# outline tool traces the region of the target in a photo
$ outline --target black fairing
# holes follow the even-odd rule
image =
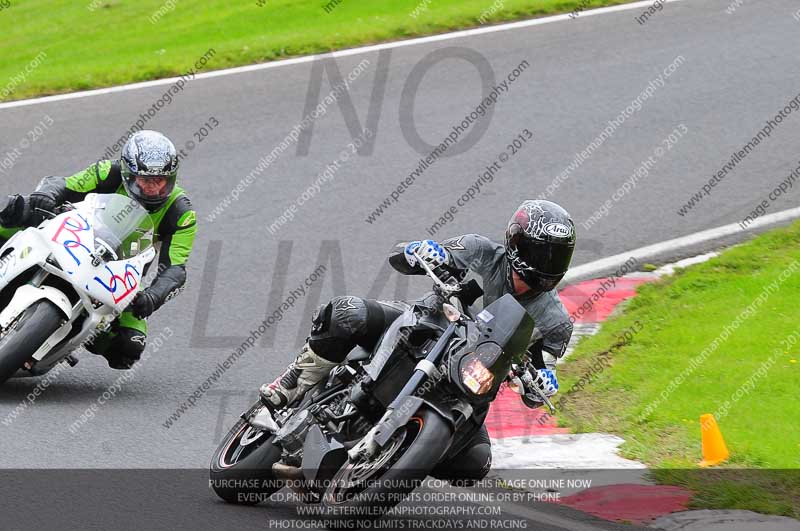
[[[379,341],[372,355],[370,363],[364,366],[371,379],[377,381],[383,378],[383,372],[389,364],[390,359],[393,363],[396,352],[405,345],[416,346],[421,346],[429,339],[438,337],[448,324],[444,316],[428,307],[417,304],[407,310],[391,324]]]
[[[473,404],[478,405],[486,404],[494,399],[512,364],[520,361],[527,348],[534,329],[534,320],[511,294],[506,294],[488,306],[476,316],[477,331],[470,333],[470,342],[451,364],[451,380],[457,383]],[[491,390],[482,395],[475,395],[462,384],[460,373],[461,359],[477,351],[481,346],[488,343],[494,343],[502,349],[502,353],[489,368],[494,376],[494,381]]]
[[[522,305],[510,294],[506,294],[488,306],[476,316],[476,320],[483,333],[482,337],[487,341],[491,341],[500,345],[504,351],[511,353],[514,357],[521,356],[525,351],[528,345],[534,329],[534,321]]]

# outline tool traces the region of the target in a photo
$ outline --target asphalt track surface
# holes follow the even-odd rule
[[[306,334],[313,309],[333,295],[350,294],[405,299],[429,288],[421,278],[408,282],[385,270],[385,256],[396,241],[426,237],[426,229],[478,179],[483,170],[526,128],[535,136],[436,237],[478,232],[499,239],[511,210],[522,200],[538,194],[679,55],[686,60],[552,196],[580,222],[590,217],[677,126],[689,131],[657,163],[646,178],[590,230],[580,230],[576,264],[740,220],[797,166],[800,112],[792,114],[693,210],[683,217],[675,212],[797,93],[799,22],[791,16],[797,7],[787,0],[748,2],[729,15],[727,0],[671,2],[642,26],[635,19],[638,9],[395,49],[381,58],[377,52],[339,58],[336,65],[344,76],[365,58],[371,62],[348,93],[364,127],[377,72],[386,75],[385,94],[379,104],[372,154],[352,157],[314,198],[299,208],[296,217],[271,235],[267,228],[347,146],[352,136],[337,104],[315,122],[306,156],[292,146],[212,223],[206,217],[303,117],[313,66],[308,63],[194,81],[146,126],[166,132],[180,148],[212,116],[220,123],[185,159],[181,176],[199,214],[199,236],[189,265],[189,288],[150,320],[151,337],[170,329],[173,335],[91,419],[73,433],[68,428],[121,376],[90,355],[84,355],[77,367],[63,373],[9,425],[0,425],[1,468],[205,468],[218,440],[255,395],[258,385],[274,376],[290,361]],[[25,150],[0,183],[1,193],[29,192],[42,175],[76,172],[94,161],[169,87],[161,86],[106,95],[1,110],[0,154],[19,145],[30,129],[49,115],[54,124]],[[466,152],[437,161],[372,225],[363,220],[415,168],[422,153],[407,142],[400,124],[410,125],[412,114],[401,98],[411,71],[432,53],[445,57],[426,73],[416,92],[413,120],[420,137],[432,145],[441,141],[480,101],[484,84],[473,63],[454,57],[465,54],[487,61],[498,82],[524,60],[531,64],[485,118],[486,133]],[[328,270],[271,331],[169,428],[163,424],[178,407],[321,262]],[[15,380],[0,389],[0,420],[33,390],[34,380]],[[769,206],[772,213],[799,204],[794,189]],[[324,77],[322,97],[331,89]]]

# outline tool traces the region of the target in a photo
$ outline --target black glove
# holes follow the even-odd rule
[[[146,289],[145,290],[137,294],[128,308],[136,318],[143,319],[148,317],[156,310],[157,297]]]
[[[36,213],[36,209],[40,209],[51,213],[55,210],[57,203],[55,199],[49,194],[42,192],[33,192],[28,198],[28,203],[32,212]]]
[[[58,203],[50,194],[43,192],[34,192],[25,198],[25,211],[22,225],[31,227],[39,225],[47,216],[43,212],[54,213]]]
[[[19,227],[23,225],[25,214],[25,210],[26,202],[24,197],[20,195],[15,195],[11,196],[8,196],[8,201],[4,208],[0,212],[0,225],[7,228]]]

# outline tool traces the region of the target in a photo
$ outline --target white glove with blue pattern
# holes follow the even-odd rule
[[[546,397],[550,397],[554,395],[558,392],[559,386],[555,371],[548,369],[538,369],[536,372],[532,373],[534,383],[542,390]]]
[[[412,267],[418,266],[418,260],[414,253],[415,249],[423,260],[433,269],[445,264],[449,261],[449,254],[440,244],[432,240],[426,240],[422,241],[415,241],[407,244],[404,251],[404,255],[409,265]]]

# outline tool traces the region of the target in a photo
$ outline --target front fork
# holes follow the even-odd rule
[[[442,335],[437,341],[426,358],[419,361],[410,379],[388,407],[383,416],[359,443],[348,451],[351,460],[355,460],[360,456],[372,457],[389,441],[396,430],[406,423],[413,413],[414,405],[421,401],[418,396],[418,391],[431,377],[436,378],[439,372],[436,368],[442,359],[443,354],[455,332],[457,322],[450,322]]]
[[[376,436],[383,427],[388,424],[393,413],[393,409],[387,409],[384,415],[356,445],[348,451],[348,455],[351,461],[356,461],[360,456],[368,457],[372,457],[379,451],[381,446],[376,441]]]
[[[50,274],[47,270],[43,269],[39,269],[33,276],[30,281],[29,284],[37,288],[41,287],[44,282]]]

